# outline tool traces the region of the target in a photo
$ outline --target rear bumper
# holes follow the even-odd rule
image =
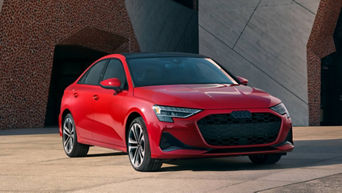
[[[234,110],[206,110],[192,117],[185,119],[174,119],[174,123],[166,123],[154,120],[154,124],[147,124],[148,133],[150,134],[149,139],[150,139],[151,153],[152,158],[159,159],[174,159],[191,158],[210,157],[233,156],[256,154],[285,153],[293,150],[295,146],[291,143],[293,138],[288,139],[288,134],[292,128],[291,119],[284,115],[282,116],[277,114],[271,110],[267,109],[244,109],[254,113],[270,113],[281,118],[281,124],[277,138],[273,142],[266,144],[243,145],[227,146],[216,146],[208,144],[203,137],[197,124],[198,120],[212,114],[217,114],[230,113]],[[165,133],[172,137],[173,144],[166,148],[162,146]]]

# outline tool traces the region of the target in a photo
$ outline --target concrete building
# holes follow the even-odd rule
[[[51,0],[43,1],[22,1],[0,0],[0,119],[0,128],[23,128],[48,126],[57,124],[60,101],[65,87],[72,82],[94,61],[100,57],[109,53],[148,51],[171,51],[198,52],[198,21],[196,1],[190,0],[181,1],[177,0],[148,0],[144,1],[128,0],[102,0],[98,1],[82,0],[55,1]]]
[[[327,72],[329,77],[336,82],[327,80],[326,76],[321,76],[321,59],[335,52],[334,34],[338,17],[341,9],[341,0],[335,0],[213,0],[209,1],[199,0],[199,52],[214,58],[233,72],[249,79],[251,85],[263,89],[280,98],[288,107],[295,125],[342,124],[341,118],[335,117],[338,112],[341,116],[342,93],[338,84],[341,80],[342,71],[336,74]],[[335,42],[339,41],[335,37]],[[329,86],[335,83],[333,87]]]
[[[0,0],[0,128],[39,127],[56,125],[59,103],[64,88],[70,83],[94,60],[108,53],[147,51],[147,52],[162,51],[198,52],[213,58],[236,74],[249,79],[251,85],[262,89],[282,99],[289,109],[295,125],[342,125],[338,114],[342,114],[342,76],[340,50],[342,39],[342,21],[338,20],[341,10],[342,0],[143,0],[121,0],[81,1],[77,0],[61,1],[22,1]]]
[[[141,51],[147,52],[172,51],[198,53],[198,20],[197,5],[195,0],[179,0],[175,1],[171,0],[126,0],[125,3],[128,13],[131,22]]]

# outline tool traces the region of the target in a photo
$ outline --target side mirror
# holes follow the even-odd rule
[[[100,82],[100,86],[107,89],[114,89],[117,93],[120,90],[121,82],[118,78],[111,78],[104,80]]]
[[[248,84],[248,80],[242,77],[238,76],[237,77],[237,78],[240,83],[240,84],[245,85],[247,85]]]

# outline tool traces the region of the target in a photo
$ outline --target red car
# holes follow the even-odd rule
[[[246,86],[248,81],[243,78],[234,76],[210,58],[200,55],[180,53],[138,53],[134,54],[115,54],[106,56],[96,61],[72,84],[65,89],[59,117],[60,133],[62,137],[65,153],[70,157],[86,156],[90,145],[99,146],[128,152],[129,159],[133,168],[139,171],[147,171],[158,170],[166,159],[248,155],[252,163],[265,164],[273,164],[280,160],[281,156],[293,150],[292,127],[290,116],[284,104],[277,98],[261,90]]]

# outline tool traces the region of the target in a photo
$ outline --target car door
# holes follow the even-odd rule
[[[123,66],[120,60],[116,59],[111,59],[108,64],[103,77],[102,80],[105,80],[111,78],[118,78],[121,82],[121,87],[119,93],[111,89],[100,88],[96,94],[98,95],[98,99],[95,104],[96,120],[97,122],[96,131],[94,131],[95,137],[97,139],[101,139],[102,144],[103,143],[115,145],[122,145],[124,140],[124,124],[123,124],[125,116],[123,112],[123,107],[125,99],[128,94],[128,86]]]
[[[79,134],[82,138],[92,139],[94,135],[93,134],[93,130],[96,126],[96,121],[94,120],[96,117],[94,113],[95,105],[98,98],[97,98],[96,94],[96,90],[100,88],[99,82],[102,77],[107,64],[109,60],[102,60],[93,65],[82,77],[78,82],[72,89],[74,100],[73,111],[76,124]]]

